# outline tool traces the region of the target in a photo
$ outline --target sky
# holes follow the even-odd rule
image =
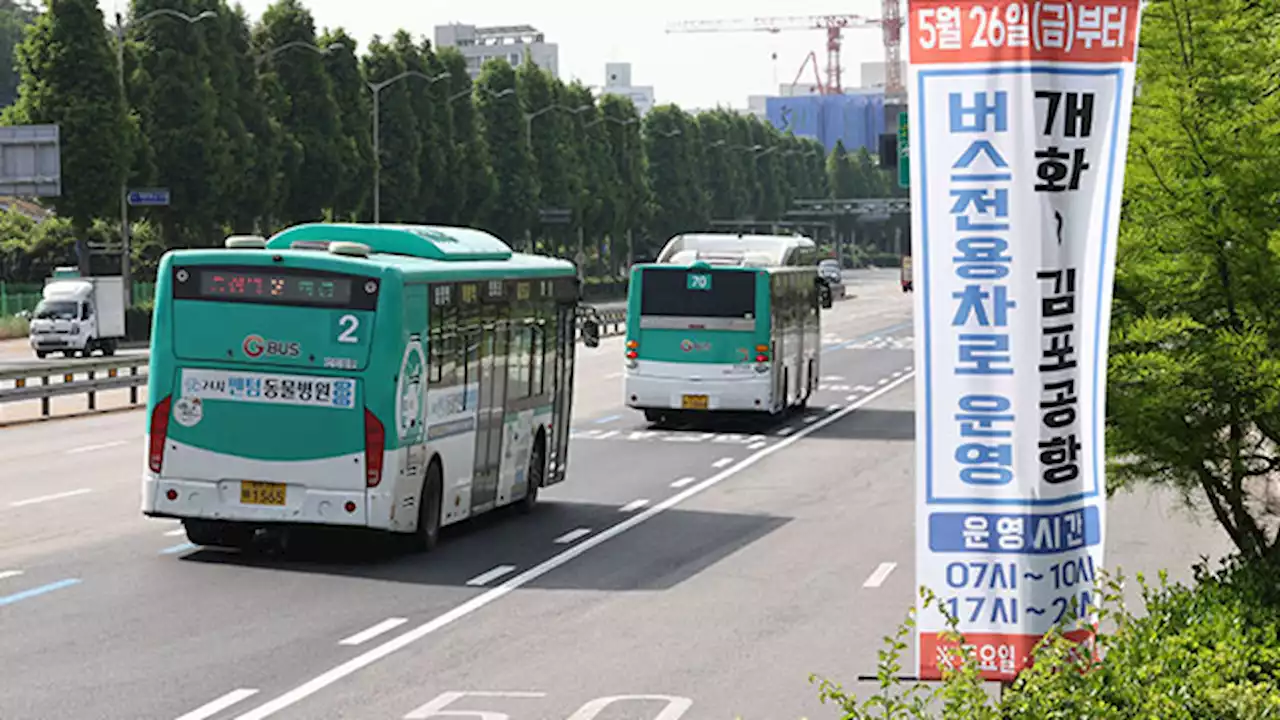
[[[402,27],[416,36],[433,37],[434,26],[453,22],[474,25],[532,25],[544,33],[547,41],[559,44],[560,78],[602,86],[605,62],[631,62],[633,85],[654,85],[656,103],[673,102],[687,109],[704,109],[721,105],[746,108],[748,95],[776,95],[778,84],[792,82],[809,52],[815,52],[825,73],[825,31],[818,29],[778,33],[756,32],[669,34],[664,31],[668,21],[850,13],[877,19],[880,15],[880,0],[843,0],[843,4],[821,0],[649,0],[630,3],[596,3],[585,0],[427,0],[303,0],[314,16],[317,30],[342,26],[361,43],[361,50],[374,34],[388,37]],[[846,86],[858,85],[861,62],[884,59],[879,27],[844,30],[843,59]],[[271,0],[239,0],[251,17],[258,19]],[[129,0],[99,0],[105,15],[110,19],[116,10],[128,8]]]

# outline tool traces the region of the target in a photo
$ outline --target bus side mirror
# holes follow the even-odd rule
[[[582,324],[582,339],[585,346],[592,348],[598,347],[600,343],[600,327],[598,322],[593,319],[585,319]]]

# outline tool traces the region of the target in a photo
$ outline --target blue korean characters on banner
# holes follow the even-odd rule
[[[1105,535],[1105,389],[1112,280],[1132,99],[1140,9],[1138,0],[999,2],[911,0],[909,94],[917,385],[917,582],[936,593],[947,612],[958,617],[966,651],[989,680],[1012,680],[1024,666],[1036,641],[1074,608],[1088,618],[1094,577],[1102,566]],[[938,633],[947,627],[937,606],[920,609],[917,652],[920,677],[939,678],[949,655]],[[1087,621],[1070,634],[1083,642],[1092,636]]]

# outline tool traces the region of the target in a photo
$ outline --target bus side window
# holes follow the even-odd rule
[[[543,328],[535,319],[535,323],[529,326],[530,336],[529,359],[528,367],[529,371],[528,397],[540,396],[542,392],[542,347],[544,343],[543,334]]]

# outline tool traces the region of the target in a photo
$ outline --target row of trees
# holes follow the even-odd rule
[[[340,28],[317,34],[312,15],[296,0],[277,0],[252,27],[242,8],[217,0],[134,0],[131,17],[124,20],[124,93],[120,92],[114,32],[106,27],[96,0],[60,0],[48,4],[17,49],[20,98],[2,117],[9,124],[57,122],[61,127],[64,193],[53,205],[85,235],[96,219],[118,214],[120,185],[169,187],[172,205],[147,211],[166,247],[212,245],[229,232],[268,232],[304,220],[373,220],[377,170],[380,220],[477,225],[520,245],[537,238],[542,250],[572,255],[585,237],[613,269],[625,263],[629,240],[641,255],[677,231],[704,227],[712,218],[779,218],[793,198],[826,196],[832,175],[849,186],[849,173],[863,173],[863,187],[889,188],[864,151],[860,159],[827,154],[818,142],[783,135],[767,124],[723,109],[691,115],[672,105],[658,107],[641,119],[629,99],[611,95],[597,98],[582,84],[564,84],[533,64],[490,61],[472,83],[464,56],[452,49],[437,50],[403,30],[373,41],[358,55],[356,42]],[[568,225],[539,222],[544,209],[568,210]]]

